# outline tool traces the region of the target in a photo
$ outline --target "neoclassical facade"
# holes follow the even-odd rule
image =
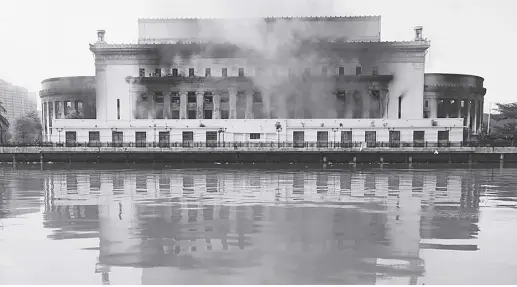
[[[106,32],[99,29],[97,41],[89,46],[94,55],[96,73],[92,84],[95,88],[94,95],[95,118],[67,119],[65,109],[55,110],[64,102],[74,100],[49,98],[47,107],[43,107],[49,116],[43,116],[50,122],[51,113],[54,119],[46,138],[54,142],[84,143],[99,142],[184,142],[233,141],[243,142],[296,141],[386,142],[445,141],[458,142],[463,140],[463,121],[459,118],[435,115],[423,108],[428,102],[426,77],[424,73],[426,52],[431,43],[423,37],[422,27],[415,27],[414,39],[402,42],[380,41],[380,16],[361,17],[324,17],[244,19],[140,19],[138,44],[111,44],[106,41]],[[56,94],[44,92],[45,97]]]

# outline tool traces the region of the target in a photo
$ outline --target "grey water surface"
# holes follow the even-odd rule
[[[368,168],[283,166],[211,165],[164,167],[135,166],[116,168],[98,165],[43,168],[18,165],[0,167],[0,284],[517,284],[517,169],[450,167],[441,168],[373,167]]]

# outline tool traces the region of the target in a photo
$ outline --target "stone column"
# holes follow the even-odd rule
[[[386,119],[388,118],[388,99],[389,91],[387,90],[381,90],[380,100],[380,104],[381,118]]]
[[[185,91],[181,91],[179,92],[180,98],[180,110],[179,108],[180,119],[186,119],[187,117],[187,94],[189,94]]]
[[[65,118],[65,101],[61,101],[59,102],[60,108],[60,118],[63,119]]]
[[[171,96],[172,92],[165,92],[164,95],[164,103],[163,118],[165,119],[169,119],[171,116]]]
[[[247,91],[246,94],[246,106],[245,115],[245,119],[252,119],[254,118],[253,109],[253,97],[254,91]]]
[[[480,106],[479,110],[480,116],[480,126],[481,130],[483,128],[484,112],[484,100],[482,100],[484,99],[480,100]]]
[[[235,88],[230,88],[229,91],[229,118],[232,119],[236,119],[237,117],[237,106],[236,108],[237,102],[237,96],[238,90]]]
[[[360,94],[362,102],[362,118],[368,119],[369,117],[370,119],[370,109],[371,103],[370,94],[367,90],[363,90]]]
[[[213,106],[212,119],[220,119],[221,117],[220,102],[221,104],[221,93],[218,91],[214,92],[213,93]]]
[[[479,101],[476,99],[474,99],[473,102],[474,115],[473,124],[473,129],[472,127],[473,132],[477,134],[478,130],[477,128],[478,128],[477,124],[478,114],[479,106],[478,108]]]
[[[355,91],[348,90],[346,91],[345,92],[345,118],[353,118],[353,112],[355,104],[355,100],[354,97]]]
[[[156,115],[155,97],[154,93],[150,93],[149,95],[148,93],[148,119],[154,119]]]
[[[465,104],[467,111],[467,128],[470,129],[471,119],[470,121],[471,117],[471,104],[470,106],[471,99],[469,98],[467,99],[466,100],[466,104]]]
[[[434,97],[429,99],[429,100],[430,118],[434,119],[437,118],[438,103],[437,98]]]
[[[462,118],[462,113],[461,104],[462,100],[460,99],[461,100],[456,100],[457,106],[457,118]]]
[[[203,111],[204,105],[204,91],[196,91],[196,119],[203,119],[204,117]]]

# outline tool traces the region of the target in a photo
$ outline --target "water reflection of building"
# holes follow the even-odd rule
[[[419,248],[455,248],[428,242],[422,243],[422,239],[471,238],[477,235],[479,190],[476,185],[472,188],[475,177],[467,172],[413,171],[354,172],[334,171],[282,173],[270,171],[172,170],[154,174],[133,171],[115,172],[95,172],[89,175],[70,172],[62,175],[51,175],[48,180],[53,183],[54,205],[84,205],[97,207],[98,226],[90,225],[91,230],[97,229],[100,240],[100,264],[107,266],[154,267],[143,269],[142,284],[191,283],[229,284],[243,282],[269,283],[260,278],[275,278],[275,283],[351,283],[372,284],[382,276],[403,277],[405,283],[416,283],[416,278],[422,274],[422,261],[419,257]],[[286,208],[296,202],[307,202],[304,207]],[[204,282],[198,270],[202,270],[211,281]],[[207,276],[220,272],[231,276]],[[104,269],[104,279],[108,276],[109,269]],[[95,218],[95,211],[90,211],[91,219]],[[75,228],[63,226],[73,233]],[[71,208],[80,214],[82,209]],[[339,208],[325,208],[327,204]]]
[[[8,217],[14,217],[37,212],[40,211],[41,201],[41,192],[43,189],[44,181],[44,177],[37,172],[25,171],[15,171],[8,169],[0,168],[0,219]]]

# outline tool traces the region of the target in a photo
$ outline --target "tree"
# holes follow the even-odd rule
[[[497,116],[498,118],[503,119],[517,119],[517,101],[516,103],[512,103],[506,104],[496,103],[499,114]]]
[[[6,142],[7,129],[10,127],[10,124],[6,117],[3,114],[7,112],[0,101],[0,144]]]
[[[517,138],[517,102],[506,104],[496,103],[498,112],[499,113],[491,115],[490,125],[491,129],[491,136],[494,136],[498,138],[503,138],[508,139],[513,138]]]
[[[42,127],[40,119],[38,114],[36,111],[32,111],[18,118],[15,123],[14,130],[14,138],[17,143],[26,144],[33,144],[39,142],[41,142],[42,138]]]

